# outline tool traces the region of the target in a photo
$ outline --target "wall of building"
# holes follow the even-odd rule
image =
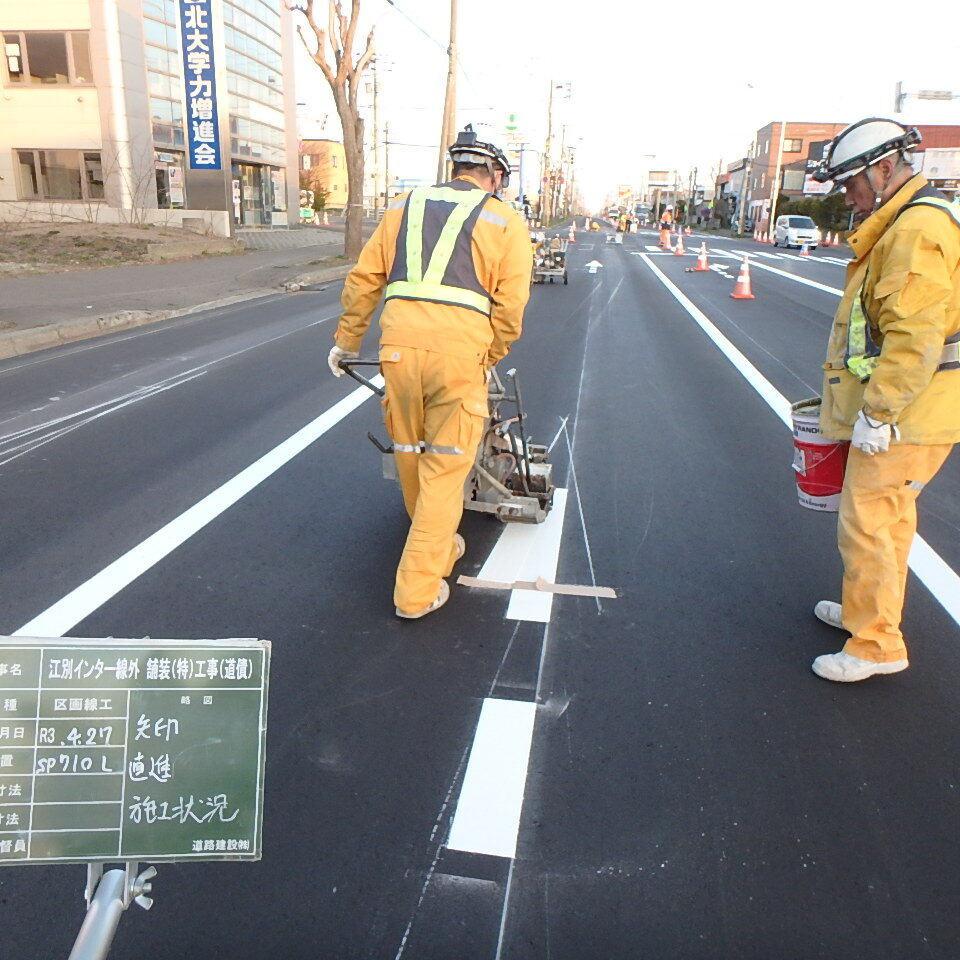
[[[300,147],[301,168],[307,175],[311,183],[323,187],[327,192],[327,209],[342,209],[346,207],[348,200],[346,159],[343,144],[333,140],[303,140]]]
[[[62,86],[37,86],[9,83],[4,65],[0,64],[0,201],[18,199],[19,189],[14,150],[19,149],[54,149],[99,150],[101,146],[100,112],[97,88],[93,84]],[[27,4],[21,0],[0,0],[0,32],[63,30],[90,31],[89,4],[75,0],[47,0]]]

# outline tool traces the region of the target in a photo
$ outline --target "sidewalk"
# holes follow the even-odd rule
[[[288,288],[287,284],[320,282],[345,277],[350,265],[341,259],[342,239],[331,242],[292,249],[257,251],[178,262],[111,267],[0,280],[0,358],[9,357],[127,327],[136,326],[179,315],[201,305],[216,306],[218,301],[250,299]]]

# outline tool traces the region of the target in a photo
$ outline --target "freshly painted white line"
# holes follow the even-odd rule
[[[720,248],[708,248],[711,255],[722,257],[732,258],[735,256],[731,251]]]
[[[776,389],[750,362],[744,355],[680,290],[652,261],[644,257],[653,273],[736,368],[785,424],[791,427],[790,403]]]
[[[754,254],[756,256],[764,257],[769,259],[778,260],[782,259],[782,255],[769,253],[764,251],[759,251]]]
[[[757,268],[766,270],[794,281],[838,296],[842,296],[842,290],[806,278],[757,261],[751,257],[752,265]],[[742,255],[737,259],[743,259]]]
[[[646,250],[650,252],[658,252],[662,249],[657,245],[645,245]]]
[[[507,524],[501,535],[477,576],[478,578],[505,582],[524,581],[536,581],[540,576],[552,583],[556,575],[568,490],[559,487],[555,492],[552,511],[542,524]],[[552,612],[553,594],[526,590],[513,590],[505,615],[509,619],[548,623]]]
[[[305,426],[191,507],[17,630],[12,636],[60,637],[110,599],[304,450],[373,395],[366,387],[359,387]],[[372,382],[382,386],[382,377],[378,375]]]
[[[536,709],[536,703],[488,698],[483,704],[447,845],[450,849],[509,858],[515,857],[518,830],[522,808]]]
[[[773,387],[753,365],[682,293],[646,256],[649,267],[695,321],[733,364],[741,375],[754,387],[784,424],[792,429],[788,400]],[[915,574],[956,623],[960,626],[960,576],[918,534],[914,540],[909,559],[909,563]],[[756,263],[754,265],[770,269],[798,282],[811,282],[779,270]],[[822,285],[816,286],[841,296],[842,291]]]

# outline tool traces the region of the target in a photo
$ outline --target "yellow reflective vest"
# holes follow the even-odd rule
[[[524,221],[512,207],[485,192],[473,178],[465,175],[439,187],[421,188],[393,199],[346,281],[342,297],[343,310],[335,337],[338,347],[357,352],[382,295],[386,298],[380,320],[382,345],[414,347],[475,360],[489,367],[504,357],[521,332],[523,311],[529,297],[532,256],[529,235]]]
[[[951,365],[947,343],[960,335],[960,226],[949,212],[925,201],[904,209],[928,183],[921,175],[913,177],[848,238],[856,259],[848,265],[844,293],[833,321],[824,368],[821,432],[830,439],[849,439],[858,412],[862,407],[872,419],[898,424],[902,443],[934,444],[960,442],[960,368]],[[868,367],[856,364],[857,348],[862,342],[874,354]],[[851,330],[851,319],[858,322],[862,310],[864,337]],[[856,372],[849,369],[852,355]]]

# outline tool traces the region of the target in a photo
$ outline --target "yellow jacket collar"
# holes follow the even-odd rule
[[[461,174],[454,178],[454,180],[464,180],[468,181],[472,183],[476,186],[481,189],[485,189],[479,182],[476,178],[468,174]]]
[[[858,261],[870,252],[885,232],[897,214],[910,200],[917,191],[929,182],[921,174],[917,174],[905,183],[898,192],[867,218],[859,228],[849,236],[847,241],[853,250]]]

